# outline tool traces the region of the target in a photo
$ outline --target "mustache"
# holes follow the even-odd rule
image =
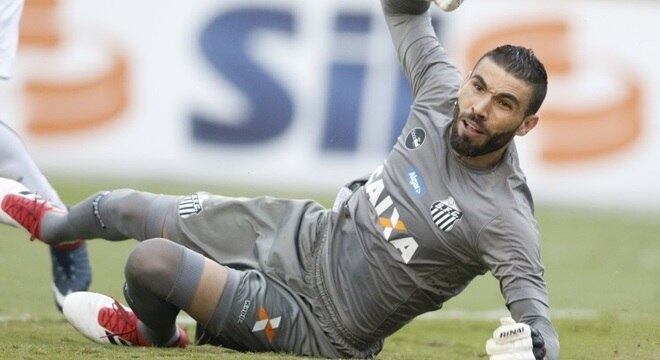
[[[469,112],[460,112],[457,116],[458,121],[464,120],[469,121],[472,125],[485,134],[491,134],[483,125],[486,120],[485,117]]]

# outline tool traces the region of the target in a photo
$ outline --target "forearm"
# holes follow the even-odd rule
[[[410,82],[416,104],[433,108],[438,111],[450,115],[453,108],[453,104],[460,82],[460,77],[457,69],[449,60],[446,52],[439,42],[431,23],[431,18],[429,12],[430,2],[418,0],[381,0],[386,21],[400,62],[406,75]]]
[[[415,63],[414,59],[418,54],[408,52],[415,43],[419,47],[420,40],[437,43],[437,39],[431,24],[430,16],[428,12],[430,5],[428,2],[412,0],[381,0],[386,22],[392,38],[399,60],[410,77]]]
[[[545,342],[546,348],[546,359],[551,360],[555,360],[559,358],[559,352],[560,348],[557,334],[549,318],[549,310],[547,306],[539,301],[531,299],[526,299],[513,302],[508,306],[514,320],[525,323],[540,331]]]

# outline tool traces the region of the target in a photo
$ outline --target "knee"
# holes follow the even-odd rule
[[[127,282],[137,282],[149,285],[167,280],[162,277],[166,277],[171,273],[176,272],[181,254],[180,246],[168,240],[160,238],[156,238],[146,240],[138,244],[128,257],[124,271]]]
[[[20,162],[22,156],[25,151],[25,148],[22,141],[16,132],[15,132],[9,127],[0,121],[0,154],[3,156],[0,156],[0,164],[3,164],[7,162]]]

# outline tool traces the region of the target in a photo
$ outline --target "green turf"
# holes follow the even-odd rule
[[[79,335],[64,320],[42,320],[23,322],[11,322],[0,324],[0,353],[3,358],[112,358],[129,359],[164,358],[180,359],[199,358],[215,358],[222,354],[222,359],[290,359],[294,357],[269,354],[243,354],[211,346],[191,347],[185,350],[173,349],[140,349],[99,345],[91,342]],[[595,320],[559,320],[556,325],[562,336],[562,359],[658,359],[660,348],[657,321],[624,321],[611,318],[602,318]],[[384,350],[379,357],[383,359],[481,359],[486,357],[483,347],[484,340],[493,329],[493,323],[484,321],[417,320],[388,339]]]
[[[560,309],[562,317],[574,313],[575,317],[554,320],[560,333],[563,359],[660,359],[660,223],[651,216],[623,216],[619,214],[589,211],[541,208],[537,213],[543,237],[543,256],[553,309]],[[197,347],[187,350],[132,349],[98,346],[81,337],[64,322],[55,310],[49,288],[50,273],[47,249],[41,243],[30,243],[25,235],[14,229],[0,227],[0,357],[5,358],[207,358],[216,357],[245,359],[250,358],[287,358],[273,355],[245,355],[210,347]],[[504,307],[496,281],[489,275],[475,280],[465,292],[446,304],[444,314],[463,310],[471,320],[419,319],[390,338],[380,358],[390,359],[431,358],[454,359],[484,358],[483,344],[496,325],[495,321],[474,320],[469,315]],[[151,191],[183,194],[203,190],[230,195],[252,196],[266,193],[278,196],[313,197],[327,205],[331,202],[331,193],[324,196],[276,191],[235,189],[223,187],[89,181],[84,183],[63,180],[54,182],[65,202],[72,203],[99,189],[128,186]],[[94,272],[93,290],[121,298],[122,271],[124,260],[135,243],[131,241],[116,243],[91,240],[89,244]]]

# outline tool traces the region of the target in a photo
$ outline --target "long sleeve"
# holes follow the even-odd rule
[[[479,244],[482,261],[495,277],[499,280],[502,294],[514,320],[526,323],[540,331],[546,343],[546,359],[553,360],[558,358],[559,346],[557,335],[550,321],[547,289],[543,275],[544,271],[540,256],[540,236],[534,223],[511,213],[506,218],[498,217],[485,227],[479,238]]]
[[[557,333],[552,324],[549,317],[549,310],[548,306],[538,301],[531,299],[526,299],[514,302],[509,305],[509,309],[515,321],[525,323],[540,331],[544,339],[546,346],[546,360],[555,360],[559,358],[559,353],[560,347]]]
[[[412,0],[381,0],[386,21],[401,64],[411,84],[416,106],[427,107],[451,117],[461,79],[460,75],[457,69],[449,60],[446,52],[439,42],[431,24],[431,19],[428,11],[430,3],[426,1]]]

